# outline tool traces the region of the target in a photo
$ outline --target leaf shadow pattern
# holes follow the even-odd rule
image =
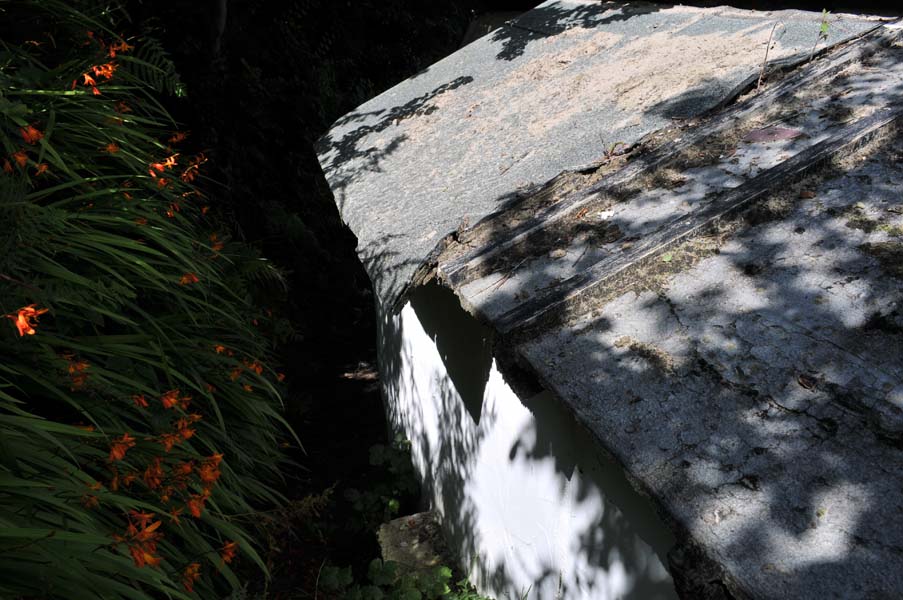
[[[545,597],[591,598],[614,597],[641,599],[673,598],[673,589],[661,562],[673,541],[655,517],[650,504],[634,492],[616,466],[598,453],[589,437],[547,392],[532,396],[525,406],[512,391],[495,363],[490,372],[468,360],[472,371],[451,378],[441,339],[464,328],[478,337],[492,338],[488,327],[474,333],[475,320],[463,311],[451,291],[433,284],[415,291],[416,298],[397,315],[380,315],[381,372],[390,424],[411,440],[413,460],[421,477],[426,502],[444,515],[443,523],[451,545],[474,582],[499,598]],[[480,419],[475,419],[459,390],[467,376],[486,389]],[[443,315],[444,321],[438,325],[434,316]],[[583,546],[584,551],[571,554],[574,549]]]
[[[671,7],[673,5],[639,2],[626,4],[621,2],[605,1],[594,3],[575,3],[556,1],[538,7],[494,31],[491,36],[492,41],[501,43],[502,47],[495,57],[499,60],[512,61],[523,55],[528,45],[573,28],[597,28],[614,22],[625,21],[637,16],[649,14]]]
[[[819,186],[815,202],[798,201],[777,216],[751,210],[748,226],[726,241],[717,252],[666,281],[628,287],[593,316],[577,310],[552,329],[520,342],[518,350],[543,380],[656,503],[680,540],[708,549],[702,565],[681,565],[681,548],[673,555],[672,568],[704,571],[721,564],[714,586],[701,585],[693,573],[674,573],[687,598],[722,593],[725,582],[733,591],[771,597],[890,597],[903,586],[900,575],[903,558],[896,535],[903,521],[900,485],[903,414],[898,405],[903,388],[903,295],[900,281],[873,250],[901,244],[890,233],[899,225],[901,170],[896,164],[903,145],[899,139],[864,163],[835,162],[832,179]]]
[[[315,146],[323,170],[330,173],[330,184],[341,213],[345,203],[344,189],[364,172],[380,171],[380,163],[395,151],[406,138],[404,134],[395,136],[382,148],[359,146],[363,140],[374,133],[382,132],[409,118],[431,114],[438,108],[431,102],[442,94],[473,82],[472,76],[460,76],[393,108],[368,111],[359,109],[347,114],[334,123],[329,133],[320,138]],[[343,166],[354,162],[355,168],[351,170]]]

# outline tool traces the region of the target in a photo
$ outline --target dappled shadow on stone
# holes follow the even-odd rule
[[[613,282],[607,293],[562,307],[548,322],[497,341],[497,349],[520,357],[628,473],[631,483],[652,498],[681,541],[670,563],[679,587],[688,598],[723,597],[729,592],[777,597],[890,597],[903,586],[900,538],[903,503],[899,489],[903,440],[903,284],[892,256],[903,255],[903,208],[897,191],[903,180],[903,140],[883,137],[857,152],[850,150],[811,171],[810,179],[795,179],[760,196],[743,211],[729,215],[672,247],[644,277]],[[809,91],[840,124],[859,118],[874,106],[893,105],[901,89],[879,76],[888,66],[873,57],[854,78],[842,73],[836,81],[849,106],[837,113],[816,89]],[[525,401],[538,418],[508,450],[510,460],[554,458],[557,472],[566,479],[574,477],[575,465],[554,449],[558,425],[532,401]],[[538,239],[517,248],[496,271],[501,278],[479,285],[491,296],[518,270],[521,291],[547,286],[548,275],[526,263],[549,252]],[[588,527],[574,553],[604,564],[612,552]],[[486,220],[481,244],[502,240],[512,235],[504,218]],[[628,232],[634,224],[616,214],[606,217]],[[785,124],[807,132],[805,114]],[[722,151],[729,155],[749,141],[737,138]],[[650,225],[666,225],[674,214],[658,214]],[[615,199],[616,203],[648,201],[629,195]],[[658,208],[650,205],[638,218]]]
[[[648,496],[682,542],[671,563],[680,590],[689,598],[755,593],[768,597],[823,597],[844,589],[853,597],[889,597],[900,588],[901,506],[899,486],[903,384],[900,282],[892,264],[903,227],[899,199],[893,192],[903,179],[893,168],[903,149],[870,147],[876,157],[864,166],[841,156],[809,182],[794,181],[674,245],[650,276],[613,282],[603,295],[564,305],[553,318],[497,341],[497,351],[525,364],[554,395],[494,397],[491,390],[511,372],[476,360],[473,373],[486,396],[479,419],[461,398],[463,375],[446,376],[452,370],[440,351],[426,372],[415,357],[425,356],[444,322],[427,309],[435,299],[416,300],[399,315],[383,317],[394,341],[384,380],[393,422],[411,436],[426,488],[442,512],[465,563],[478,555],[474,576],[488,588],[520,598],[527,572],[536,598],[558,593],[570,598],[588,589],[599,597],[647,597],[660,591],[641,577],[616,590],[582,571],[564,581],[559,561],[534,560],[530,544],[509,538],[505,527],[530,484],[547,476],[559,484],[552,501],[572,503],[583,517],[574,528],[578,542],[555,550],[610,574],[620,569],[643,574],[632,534],[664,552],[635,521],[642,519],[639,504],[608,479],[591,480],[575,456],[579,435],[561,436],[569,426],[548,405],[560,401],[589,432],[585,446],[602,448],[629,474],[621,479]],[[661,203],[685,183],[678,177],[651,181],[652,195],[614,194],[613,207],[635,202],[641,210],[629,217],[606,213],[607,227],[587,245],[620,244],[605,252],[621,252],[639,239],[637,220],[652,230],[676,218]],[[507,456],[508,468],[491,474],[498,483],[528,464],[519,488],[491,495],[472,484],[485,478],[483,456]],[[497,286],[480,284],[490,296],[524,264],[553,250],[560,233],[552,230],[538,252],[527,244],[514,248]],[[714,99],[693,88],[644,109],[675,118]],[[839,80],[842,94],[885,102],[900,95],[897,88],[877,92],[867,78]],[[526,267],[518,284],[523,291],[549,287],[550,274]],[[480,243],[508,239],[512,233],[503,217],[480,223],[489,230]],[[522,425],[502,440],[495,434],[526,404]],[[498,198],[511,211],[530,194],[508,195]],[[484,549],[498,538],[512,550],[493,555]],[[840,124],[856,114],[834,114]],[[733,140],[725,152],[733,152],[742,140]]]
[[[495,57],[499,60],[511,61],[523,55],[528,45],[573,28],[593,28],[662,10],[671,6],[667,4],[635,3],[627,4],[616,2],[603,1],[598,3],[589,3],[553,2],[535,9],[510,22],[507,26],[493,31],[491,40],[502,44],[502,48]]]
[[[487,375],[479,362],[465,361],[471,367],[453,378],[442,353],[443,337],[464,330],[477,336],[469,343],[486,344],[489,331],[464,312],[453,297],[436,298],[443,291],[430,286],[413,291],[411,303],[397,315],[382,314],[380,347],[386,351],[382,375],[391,424],[411,440],[415,465],[422,475],[425,498],[444,515],[443,523],[462,566],[476,583],[500,598],[547,598],[559,593],[569,598],[616,597],[642,599],[671,598],[673,593],[661,560],[672,542],[647,503],[630,488],[618,467],[599,453],[593,442],[549,393],[530,396],[525,407],[510,387],[525,387],[507,380],[495,364]],[[461,380],[468,377],[484,388],[481,418],[476,422],[459,390],[470,386]]]
[[[370,171],[378,171],[384,158],[393,153],[405,139],[404,134],[395,136],[384,147],[378,148],[370,146],[361,147],[361,141],[371,134],[381,132],[409,118],[430,114],[438,109],[430,102],[442,94],[472,82],[473,78],[469,76],[460,76],[400,105],[387,109],[372,111],[354,111],[344,116],[335,123],[329,133],[318,140],[316,147],[324,171],[329,171],[334,167],[339,167],[339,171],[330,177],[330,184],[340,209],[344,207],[344,197],[341,190],[363,172]],[[341,165],[363,158],[363,165],[357,165],[353,172],[341,171]]]
[[[872,243],[900,243],[886,233],[899,225],[901,171],[892,168],[899,145],[847,174],[819,186],[815,200],[791,202],[775,214],[751,213],[752,224],[724,242],[717,253],[648,287],[639,281],[614,301],[598,308],[600,316],[573,314],[573,321],[524,342],[521,350],[542,378],[655,499],[682,538],[708,549],[708,558],[730,569],[721,579],[764,596],[817,597],[838,593],[847,597],[887,597],[900,587],[900,544],[893,532],[901,530],[899,482],[903,420],[898,403],[903,385],[903,329],[900,322],[901,284],[867,251]],[[869,219],[876,225],[869,234],[856,227]],[[833,173],[848,172],[852,164],[835,163]],[[708,592],[693,587],[690,598]]]

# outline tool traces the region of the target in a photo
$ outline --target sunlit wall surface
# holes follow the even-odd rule
[[[619,467],[602,455],[597,446],[550,394],[544,392],[522,400],[507,384],[491,354],[489,332],[462,310],[453,294],[435,285],[419,289],[399,314],[380,316],[380,367],[391,426],[411,440],[414,466],[422,478],[425,501],[441,513],[452,548],[459,553],[459,560],[480,590],[501,600],[518,598],[619,599],[653,600],[677,597],[663,562],[673,539],[647,501],[630,487]]]

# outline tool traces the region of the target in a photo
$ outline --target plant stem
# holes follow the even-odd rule
[[[776,22],[773,27],[770,33],[766,48],[765,55],[760,73],[757,84],[756,91],[758,92],[761,86],[764,77],[767,64],[768,55],[769,53],[773,37],[773,35],[778,23]]]

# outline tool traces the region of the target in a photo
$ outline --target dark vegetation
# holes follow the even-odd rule
[[[300,500],[320,498],[317,515],[303,509],[278,534],[281,553],[273,567],[273,590],[313,590],[324,563],[353,566],[356,574],[366,574],[368,561],[380,554],[373,531],[383,519],[416,506],[416,492],[409,477],[396,483],[387,471],[369,463],[368,447],[386,443],[385,422],[375,380],[375,325],[369,281],[355,253],[356,239],[341,221],[314,154],[313,143],[335,119],[369,98],[456,49],[468,22],[468,12],[456,2],[323,2],[300,0],[276,6],[268,2],[228,2],[225,19],[208,4],[175,2],[136,7],[136,20],[149,26],[170,51],[189,92],[187,101],[174,101],[171,108],[182,122],[191,123],[192,143],[210,153],[213,179],[223,184],[212,189],[235,236],[256,247],[285,273],[285,289],[272,289],[267,300],[283,318],[287,333],[276,350],[286,367],[288,416],[305,446],[294,458],[304,467],[293,474],[288,495]]]
[[[292,2],[148,3],[132,0],[111,7],[94,1],[21,0],[0,2],[2,144],[2,313],[10,318],[2,333],[0,526],[0,591],[4,597],[221,597],[224,592],[271,597],[379,597],[434,597],[445,592],[452,573],[442,569],[426,578],[401,577],[379,563],[374,531],[380,522],[416,507],[417,495],[403,442],[389,444],[375,380],[373,306],[368,281],[354,253],[355,238],[342,224],[313,155],[312,143],[336,117],[457,48],[468,22],[469,9],[460,2]]]

